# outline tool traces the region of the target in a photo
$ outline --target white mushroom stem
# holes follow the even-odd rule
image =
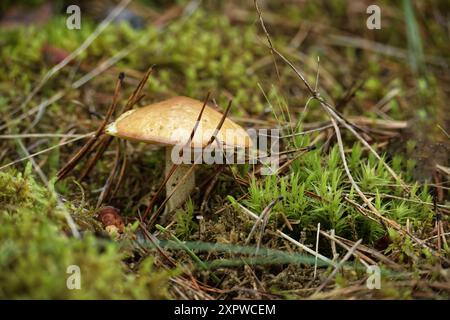
[[[173,173],[168,180],[166,184],[166,196],[168,196],[172,193],[173,189],[177,188],[176,190],[166,204],[165,213],[164,215],[181,206],[186,200],[189,197],[195,186],[195,175],[193,169],[181,184],[180,182],[183,178],[188,172],[191,167],[191,164],[180,164]],[[173,147],[166,147],[165,163],[166,161],[165,175],[168,175],[173,165],[171,155]]]

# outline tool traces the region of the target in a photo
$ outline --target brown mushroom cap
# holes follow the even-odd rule
[[[169,145],[183,144],[187,142],[201,110],[203,105],[203,102],[187,97],[179,96],[140,108],[134,109],[125,113],[118,118],[115,122],[110,124],[106,129],[107,134],[126,139],[154,144]],[[227,118],[224,122],[217,136],[218,141],[228,147],[234,147],[249,148],[252,144],[250,137],[243,128]],[[206,106],[201,118],[200,124],[196,131],[191,145],[204,147],[209,141],[222,117],[221,113],[208,106]]]

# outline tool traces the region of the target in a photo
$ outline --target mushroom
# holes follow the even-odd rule
[[[167,177],[173,165],[172,159],[178,158],[181,148],[191,141],[189,148],[194,147],[197,153],[197,146],[201,150],[206,147],[223,116],[220,112],[206,105],[194,136],[189,140],[204,104],[203,102],[187,97],[179,96],[143,107],[131,110],[123,114],[114,122],[108,125],[105,130],[106,134],[121,138],[157,145],[165,146],[165,173]],[[240,148],[245,150],[251,146],[251,139],[245,130],[231,120],[226,118],[219,132],[215,134],[216,142],[227,148]],[[181,205],[189,196],[195,185],[195,178],[194,169],[177,188],[167,203],[165,213],[172,211]],[[183,162],[179,164],[166,183],[166,195],[171,194],[173,189],[188,172],[192,164]],[[183,148],[183,160],[186,154]]]

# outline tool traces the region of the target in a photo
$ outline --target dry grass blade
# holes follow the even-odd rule
[[[314,256],[316,256],[321,260],[326,263],[332,266],[336,266],[336,263],[328,258],[318,253],[317,253],[301,243],[279,230],[275,230],[277,231],[275,232],[283,238],[289,241],[299,247],[303,250]],[[237,205],[248,215],[252,218],[259,221],[260,217],[256,214],[254,213],[242,205],[238,202],[237,201]]]
[[[319,247],[320,229],[320,223],[318,223],[317,228],[316,240],[316,244],[315,249],[316,253],[318,253]],[[315,280],[317,273],[317,254],[315,257],[314,272],[313,277]]]
[[[332,245],[334,244],[334,249],[332,249],[333,253],[333,257],[339,256],[338,255],[335,246],[336,243],[340,246],[348,251],[349,249],[350,251],[350,247],[345,244],[341,241],[335,237],[334,232],[331,232],[331,235],[326,232],[318,229],[320,233],[331,241]],[[377,264],[374,260],[355,250],[356,251],[352,254],[366,267],[368,267],[370,263],[372,265]]]
[[[362,239],[360,239],[348,250],[346,254],[340,262],[335,267],[331,274],[327,277],[327,278],[316,290],[314,294],[314,295],[319,293],[329,282],[336,274],[338,271],[348,259],[352,256],[354,252],[362,241]]]
[[[84,139],[89,137],[93,135],[93,132],[92,132],[66,141],[50,147],[37,152],[26,156],[6,164],[0,167],[0,171],[6,168],[21,162],[24,161],[28,160],[37,156],[45,153],[65,145]]]
[[[356,252],[356,253],[361,254],[362,259],[363,257],[362,253],[365,253],[391,267],[391,268],[402,269],[402,266],[391,260],[376,250],[361,244]],[[354,242],[350,240],[343,238],[339,236],[335,235],[336,244],[337,243],[341,242],[343,245],[347,246],[346,250],[349,250],[350,247],[353,246]],[[374,264],[376,263],[371,263],[370,260],[366,260],[369,263]]]
[[[74,51],[59,63],[47,72],[40,82],[27,97],[20,107],[20,110],[23,110],[29,102],[34,97],[50,78],[67,65],[71,61],[78,56],[90,46],[91,44],[106,28],[125,8],[132,0],[122,0],[99,25],[89,37]]]
[[[306,246],[302,244],[296,240],[279,230],[277,230],[277,233],[282,237],[299,247],[303,250],[307,252],[316,257],[316,256],[321,260],[331,265],[336,265],[335,262],[324,256],[318,253],[317,253]]]
[[[83,134],[74,134],[44,133],[32,133],[28,134],[27,133],[23,134],[10,134],[0,135],[0,139],[14,139],[21,138],[19,139],[26,138],[71,138],[84,137],[87,135]]]
[[[80,238],[80,234],[77,228],[77,226],[75,222],[70,214],[66,209],[58,194],[55,191],[56,200],[58,204],[58,205],[61,209],[66,220],[68,226],[72,234],[75,238]],[[25,146],[23,144],[20,139],[17,139],[18,143],[20,147],[26,155],[26,158],[31,159],[32,166],[33,166],[40,177],[46,186],[48,186],[48,180],[47,178],[39,166],[33,158],[29,153]]]
[[[280,196],[276,199],[270,202],[263,210],[254,224],[246,239],[245,244],[249,243],[252,237],[258,226],[259,225],[261,225],[260,229],[262,234],[263,231],[264,233],[265,225],[266,223],[263,222],[267,221],[269,216],[272,209],[278,201],[280,201],[284,198]],[[258,242],[260,242],[260,238],[259,237]]]

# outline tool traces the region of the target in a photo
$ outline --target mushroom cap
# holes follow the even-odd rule
[[[179,96],[143,107],[134,109],[127,112],[122,115],[114,122],[108,125],[105,132],[110,135],[126,139],[148,143],[168,146],[173,145],[185,144],[188,140],[190,136],[203,106],[203,102],[187,97]],[[226,147],[235,147],[248,148],[252,146],[251,138],[243,128],[231,120],[226,118],[220,130],[216,135],[218,142],[222,144]],[[207,105],[204,110],[201,119],[191,143],[191,146],[200,147],[206,146],[220,121],[223,115]]]

